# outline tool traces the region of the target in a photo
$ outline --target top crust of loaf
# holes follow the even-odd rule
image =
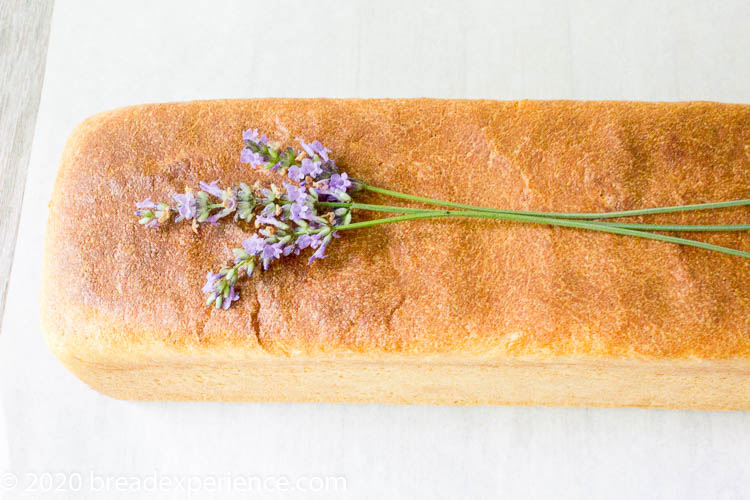
[[[95,362],[113,357],[160,361],[164,359],[334,355],[352,357],[422,356],[444,359],[679,359],[734,360],[745,366],[750,357],[750,260],[671,244],[576,230],[474,220],[416,221],[347,232],[329,247],[329,257],[307,267],[305,258],[290,258],[240,285],[241,299],[228,312],[206,307],[201,289],[207,271],[219,268],[249,233],[233,224],[203,225],[196,236],[185,223],[150,231],[136,224],[133,203],[149,196],[162,201],[202,180],[228,184],[282,181],[275,173],[259,172],[239,162],[242,130],[256,127],[281,144],[317,139],[330,148],[339,168],[374,185],[435,198],[513,209],[590,212],[750,198],[750,106],[700,102],[680,103],[525,101],[261,99],[211,101],[135,106],[100,114],[85,120],[71,135],[63,156],[50,207],[41,309],[50,345],[59,354]],[[746,207],[713,212],[653,217],[648,221],[683,223],[750,223],[750,210]],[[744,233],[698,235],[701,240],[750,251],[750,238]]]

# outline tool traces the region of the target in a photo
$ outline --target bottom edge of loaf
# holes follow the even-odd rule
[[[593,363],[518,362],[470,363],[328,360],[267,360],[214,362],[210,363],[114,364],[91,363],[74,357],[60,359],[79,378],[98,392],[122,400],[162,401],[310,402],[451,405],[506,405],[584,407],[626,407],[715,410],[750,410],[750,373],[746,370],[723,370],[704,365],[671,367],[662,363],[619,364],[603,362]]]

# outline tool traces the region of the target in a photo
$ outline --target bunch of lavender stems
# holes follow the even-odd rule
[[[750,224],[719,225],[649,224],[605,220],[618,218],[702,210],[711,210],[750,205],[750,199],[599,213],[548,212],[500,209],[459,203],[408,194],[373,186],[339,172],[334,160],[329,157],[330,151],[317,141],[308,144],[301,140],[302,151],[273,145],[254,128],[243,132],[244,146],[240,160],[250,166],[276,172],[290,181],[281,189],[272,184],[267,188],[257,183],[251,187],[245,184],[220,189],[217,180],[209,184],[201,181],[199,192],[186,187],[185,194],[173,194],[174,205],[147,199],[136,204],[140,223],[152,229],[169,222],[190,221],[195,232],[201,223],[218,224],[222,219],[244,224],[254,223],[258,233],[242,242],[242,248],[234,249],[234,262],[215,273],[209,273],[203,290],[207,295],[207,303],[226,309],[240,297],[235,287],[240,278],[252,276],[257,269],[266,270],[274,260],[309,249],[315,250],[308,262],[324,258],[326,249],[339,232],[405,221],[446,218],[477,218],[582,229],[648,239],[700,248],[750,259],[750,252],[720,246],[690,239],[662,234],[666,232],[717,232],[750,230]],[[429,206],[434,208],[418,208],[380,204],[358,203],[351,197],[360,191],[370,191],[379,195]],[[353,210],[384,212],[396,215],[381,218],[352,222]]]

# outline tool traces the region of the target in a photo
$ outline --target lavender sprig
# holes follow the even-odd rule
[[[236,287],[239,278],[252,276],[256,270],[268,270],[274,262],[286,256],[312,251],[308,259],[308,264],[325,257],[328,246],[337,235],[335,227],[352,223],[351,207],[330,207],[320,203],[345,203],[353,201],[350,194],[358,186],[344,173],[339,173],[334,161],[327,155],[331,151],[316,140],[309,144],[300,139],[301,151],[290,148],[283,150],[270,143],[265,135],[259,135],[257,128],[243,132],[244,147],[240,156],[241,161],[254,167],[273,171],[286,176],[289,180],[280,188],[274,184],[265,187],[257,183],[251,187],[243,183],[236,187],[221,188],[218,182],[199,182],[200,190],[195,194],[189,187],[184,194],[173,194],[175,205],[157,204],[148,199],[138,204],[138,214],[148,227],[157,227],[173,218],[174,222],[185,220],[192,221],[194,229],[198,223],[206,222],[216,225],[222,219],[234,213],[234,220],[253,221],[257,232],[242,242],[242,247],[234,249],[234,262],[215,273],[208,273],[203,292],[207,294],[207,303],[226,310],[240,297]]]
[[[192,221],[194,230],[198,228],[196,224],[206,222],[215,225],[221,219],[235,212],[234,221],[241,220],[250,221],[252,209],[256,205],[252,190],[242,183],[239,188],[231,187],[223,190],[218,187],[218,180],[211,183],[200,182],[201,190],[196,193],[189,187],[182,193],[172,195],[173,204],[151,202],[150,198],[136,204],[137,209],[135,215],[140,218],[139,222],[147,227],[157,229],[171,220],[178,222],[185,220]]]
[[[313,204],[318,201],[347,202],[352,201],[351,194],[360,187],[345,173],[339,173],[336,164],[327,154],[331,151],[316,140],[309,144],[300,139],[301,150],[288,147],[285,151],[270,143],[265,135],[260,135],[257,129],[250,129],[243,132],[244,146],[239,160],[254,167],[277,172],[288,177],[295,189],[310,189],[304,193],[308,197],[304,203],[298,200],[296,194],[284,200],[277,198],[283,202],[293,202],[291,217],[296,219],[311,220],[314,210]],[[136,204],[138,209],[136,213],[147,227],[156,228],[169,221],[179,222],[183,220],[193,221],[193,226],[205,222],[215,225],[222,219],[234,213],[234,220],[249,222],[254,218],[254,208],[260,204],[265,208],[279,196],[280,190],[274,192],[256,185],[254,190],[243,183],[236,187],[221,188],[217,180],[210,183],[200,182],[200,190],[196,193],[188,188],[185,193],[172,195],[175,205],[151,202],[150,198]]]

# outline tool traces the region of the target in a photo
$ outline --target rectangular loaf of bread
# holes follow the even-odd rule
[[[241,300],[227,311],[206,307],[201,289],[207,271],[221,267],[248,233],[235,224],[202,225],[197,235],[184,223],[149,231],[136,223],[133,203],[148,197],[161,201],[201,181],[282,183],[275,173],[255,170],[239,161],[242,130],[255,127],[286,146],[299,137],[324,143],[341,169],[373,185],[428,197],[509,209],[596,212],[750,198],[750,106],[700,102],[676,103],[529,101],[263,99],[210,101],[136,106],[100,114],[83,121],[67,142],[50,206],[42,287],[42,316],[48,344],[64,364],[92,388],[120,399],[155,400],[294,401],[655,407],[750,410],[750,260],[673,244],[563,228],[463,219],[412,221],[347,232],[329,246],[328,257],[308,267],[306,257],[290,258],[240,285]],[[750,209],[743,207],[717,211],[661,215],[639,220],[658,223],[750,223]],[[747,233],[701,233],[681,235],[750,251]]]

